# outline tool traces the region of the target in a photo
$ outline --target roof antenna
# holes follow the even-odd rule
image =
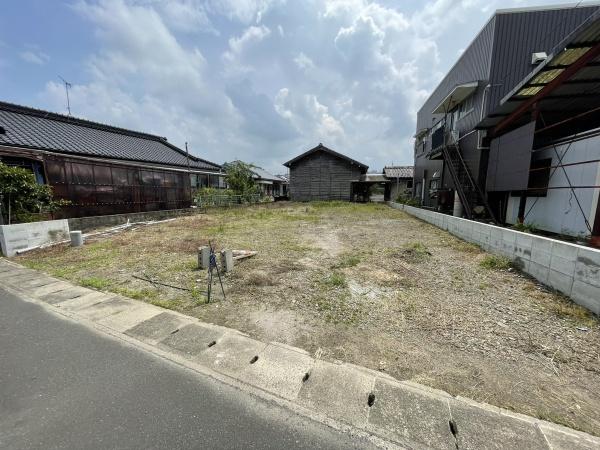
[[[58,76],[63,82],[65,87],[67,102],[68,115],[71,116],[70,104],[69,93],[69,88],[73,87],[72,86],[72,84],[67,81],[62,77],[60,75]]]

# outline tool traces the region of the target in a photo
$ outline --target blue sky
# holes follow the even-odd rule
[[[554,3],[550,1],[486,0],[378,1],[356,0],[4,0],[0,17],[0,100],[66,113],[66,97],[59,75],[73,84],[70,93],[72,115],[164,136],[180,147],[187,141],[193,153],[217,163],[243,158],[277,174],[285,171],[280,164],[320,142],[380,170],[386,164],[411,164],[416,111],[496,9]]]

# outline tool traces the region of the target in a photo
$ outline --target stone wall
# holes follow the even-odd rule
[[[464,240],[477,245],[488,252],[509,257],[524,272],[530,275],[542,283],[567,295],[576,303],[585,307],[596,314],[600,314],[600,250],[566,242],[460,218],[406,205],[390,202],[391,207],[402,210],[418,218],[434,225]]]

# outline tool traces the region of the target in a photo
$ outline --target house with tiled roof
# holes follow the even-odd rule
[[[396,200],[401,195],[412,196],[414,166],[386,166],[383,170],[383,174],[386,179],[390,181],[389,190],[389,199]]]
[[[225,174],[219,165],[198,157],[170,143],[163,137],[4,102],[0,102],[0,161],[6,164],[25,167],[34,173],[38,182],[52,185],[56,198],[69,200],[70,204],[56,214],[63,218],[185,208],[191,205],[192,188],[206,186],[222,187]]]

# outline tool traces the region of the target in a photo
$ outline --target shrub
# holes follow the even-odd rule
[[[405,194],[401,194],[396,198],[396,202],[410,206],[414,206],[416,207],[420,206],[420,200],[417,198]]]
[[[61,207],[71,202],[64,200],[54,200],[51,186],[38,184],[33,173],[23,168],[17,167],[12,167],[0,162],[0,202],[3,206],[0,210],[0,214],[4,214],[10,224],[14,219],[21,222],[27,222],[36,220],[35,215],[54,212]]]

